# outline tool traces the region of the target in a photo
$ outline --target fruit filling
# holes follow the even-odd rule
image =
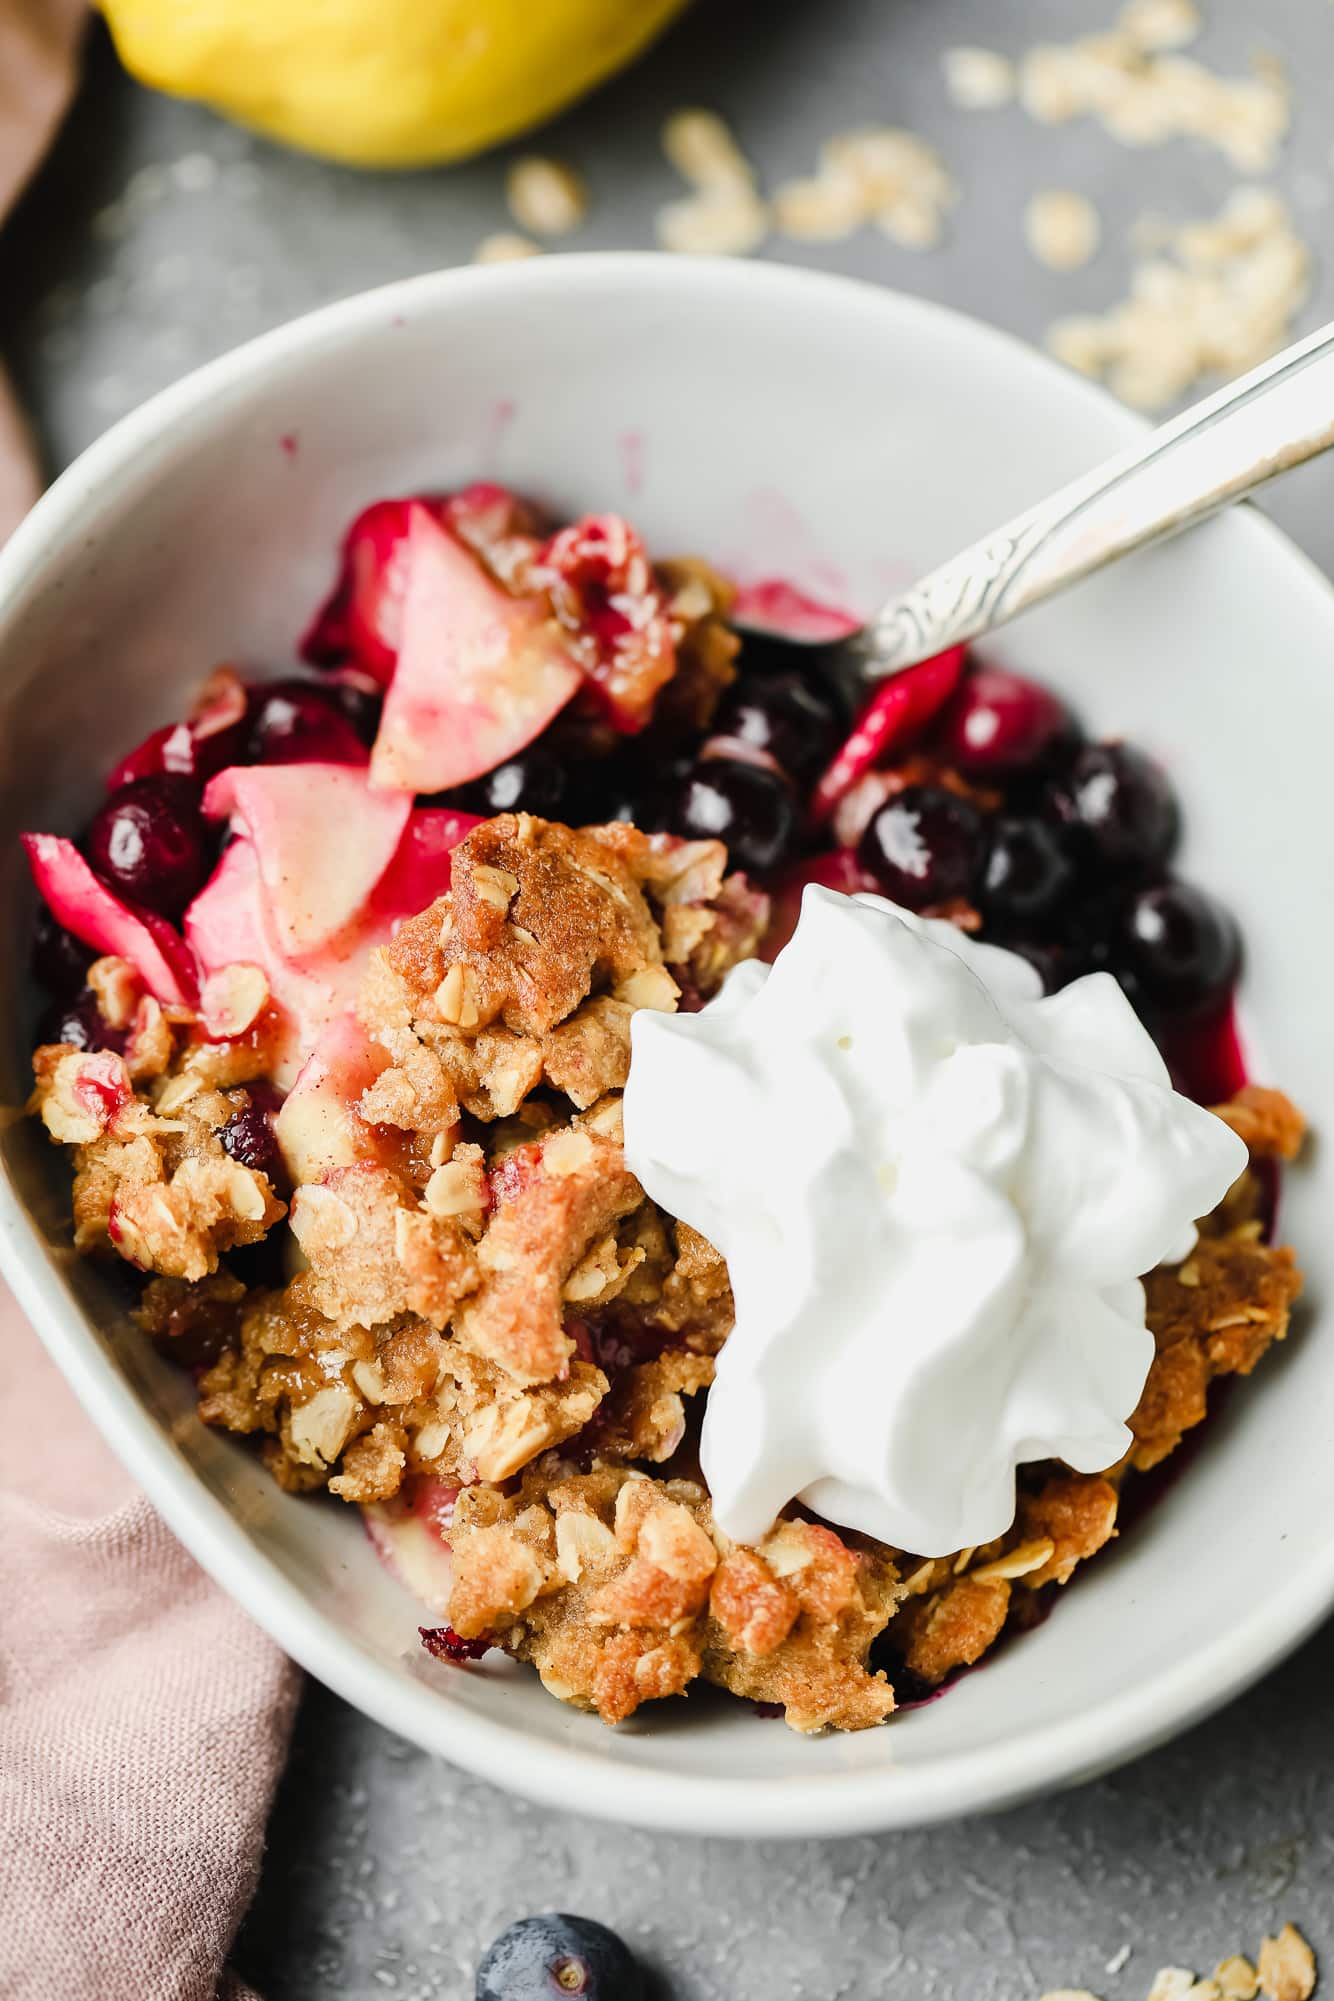
[[[850,623],[775,585],[744,600],[703,561],[654,561],[629,523],[606,513],[563,525],[498,486],[377,500],[349,527],[330,594],[276,679],[228,663],[209,674],[192,709],[124,752],[79,832],[24,837],[40,905],[33,934],[35,1114],[71,1156],[75,1247],[135,1269],[143,1334],[194,1374],[200,1419],[250,1442],[283,1490],[360,1506],[372,1539],[418,1598],[422,1645],[451,1674],[496,1646],[533,1665],[552,1694],[614,1723],[700,1679],[782,1712],[798,1731],[864,1728],[981,1657],[1007,1629],[1022,1630],[1114,1533],[1123,1495],[1205,1418],[1214,1378],[1249,1374],[1287,1325],[1300,1280],[1291,1251],[1271,1243],[1273,1162],[1296,1156],[1303,1122],[1284,1096],[1245,1081],[1231,1010],[1243,950],[1236,922],[1212,891],[1175,873],[1179,805],[1159,764],[1129,742],[1090,742],[1060,695],[957,649],[894,677],[851,716],[805,646]],[[1163,1051],[1180,1088],[1220,1110],[1252,1160],[1182,1259],[1144,1274],[1154,1357],[1121,1460],[1090,1474],[1053,1460],[1021,1468],[1013,1525],[991,1544],[936,1558],[889,1546],[793,1504],[747,1545],[721,1533],[699,1467],[701,1413],[735,1317],[730,1271],[714,1244],[647,1194],[624,1160],[622,1110],[635,1014],[701,1010],[741,963],[780,952],[808,885],[875,896],[1022,956],[1052,994],[1089,971],[1112,974]]]

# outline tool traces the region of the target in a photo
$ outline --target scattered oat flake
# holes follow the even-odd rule
[[[1316,1986],[1316,1965],[1311,1947],[1291,1923],[1286,1923],[1277,1937],[1266,1937],[1261,1945],[1257,1966],[1259,1988],[1268,2001],[1308,2001]]]
[[[1191,1971],[1178,1967],[1166,1967],[1157,1971],[1145,2001],[1185,2001],[1195,1984],[1195,1976]]]
[[[1198,36],[1203,23],[1195,0],[1130,0],[1119,16],[1119,25],[1123,33],[1142,50],[1154,51],[1185,46]]]
[[[473,262],[479,264],[495,264],[520,260],[541,255],[541,246],[524,236],[515,232],[500,232],[488,236],[479,244],[473,256]]]
[[[1253,2001],[1259,1990],[1259,1982],[1256,1970],[1252,1963],[1242,1955],[1232,1955],[1221,1962],[1215,1970],[1214,1978],[1225,2001]]]
[[[1124,1942],[1109,1959],[1106,1964],[1105,1971],[1109,1974],[1115,1974],[1121,1971],[1129,1961],[1132,1955],[1132,1945],[1128,1942]]]
[[[758,247],[770,231],[770,213],[766,204],[751,190],[718,188],[668,203],[659,210],[656,220],[659,243],[664,249],[678,254],[709,255],[746,255]]]
[[[1101,220],[1095,205],[1081,193],[1064,190],[1046,190],[1033,195],[1026,206],[1024,224],[1027,244],[1036,259],[1054,270],[1073,270],[1083,267],[1096,254],[1101,238]]]
[[[942,58],[946,90],[952,102],[961,109],[976,110],[997,108],[1012,101],[1017,90],[1017,73],[1012,61],[998,52],[978,47],[962,46],[947,49]]]
[[[658,240],[664,249],[679,254],[710,255],[745,255],[759,247],[771,230],[771,212],[757,190],[755,173],[720,116],[700,109],[676,112],[663,126],[662,141],[667,158],[695,192],[661,207],[656,218]]]
[[[1128,146],[1152,146],[1186,135],[1215,146],[1242,172],[1261,172],[1273,167],[1290,122],[1290,91],[1285,72],[1275,58],[1265,55],[1255,58],[1250,76],[1224,77],[1176,51],[1195,13],[1167,0],[1133,0],[1114,28],[1063,44],[1039,44],[1028,50],[1019,63],[1019,100],[1030,116],[1042,123],[1063,123],[1082,116],[1096,117],[1113,136]]]
[[[514,161],[509,168],[506,181],[507,202],[514,220],[521,230],[536,236],[559,236],[576,229],[587,214],[588,203],[587,189],[580,176],[564,162],[531,154]]]
[[[866,126],[835,135],[822,147],[815,174],[779,188],[774,198],[775,219],[784,234],[803,240],[830,240],[848,236],[861,225],[872,223],[904,247],[929,249],[941,240],[945,212],[957,202],[957,187],[935,150],[916,134],[899,128]]]
[[[662,129],[662,145],[667,158],[684,180],[700,190],[746,187],[754,188],[754,172],[724,120],[714,112],[700,109],[685,109],[670,116]]]
[[[1129,296],[1104,314],[1068,317],[1049,328],[1046,345],[1055,356],[1086,374],[1103,378],[1124,401],[1150,411],[1178,401],[1203,377],[1231,378],[1254,366],[1284,345],[1310,289],[1311,258],[1283,198],[1270,189],[1240,188],[1231,195],[1216,218],[1175,228],[1156,255],[1141,260],[1134,269]]]
[[[1098,1998],[1086,1989],[1061,1989],[1049,1991],[1040,1997],[1040,2001],[1098,2001]]]

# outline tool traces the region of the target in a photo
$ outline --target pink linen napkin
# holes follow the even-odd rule
[[[90,1426],[8,1293],[0,1284],[0,1998],[13,2001],[255,2001],[223,1964],[255,1882],[269,1803],[285,1752],[297,1690],[297,1671],[192,1562]],[[58,122],[73,86],[84,0],[0,0],[0,216],[12,204]],[[0,542],[35,498],[39,482],[25,426],[0,372]]]

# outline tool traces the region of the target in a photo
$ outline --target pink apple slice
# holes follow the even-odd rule
[[[238,964],[262,968],[277,1018],[272,1067],[273,1080],[281,1090],[290,1087],[329,1022],[354,1002],[373,940],[362,941],[345,933],[330,949],[298,965],[283,953],[269,917],[258,857],[249,839],[239,835],[226,849],[215,872],[185,913],[185,934],[207,980]]]
[[[480,816],[444,808],[419,808],[414,810],[390,865],[371,895],[371,915],[392,922],[420,913],[450,888],[450,856],[453,850],[481,821]]]
[[[432,794],[483,775],[530,743],[582,686],[582,674],[565,649],[544,598],[512,595],[495,583],[462,544],[419,505],[413,505],[408,548],[408,578],[397,667],[387,693],[371,764],[372,785],[387,790]]]
[[[282,949],[269,916],[258,856],[251,841],[243,835],[231,841],[211,879],[185,913],[185,934],[206,976],[238,964],[263,968],[280,1023],[273,1075],[280,1089],[293,1086],[306,1060],[318,1049],[326,1029],[354,1005],[371,951],[391,938],[396,923],[428,906],[449,887],[449,852],[477,822],[475,816],[438,809],[419,809],[413,813],[392,860],[358,922],[344,928],[323,950],[295,963]],[[348,1103],[366,1087],[360,1083]]]
[[[252,842],[279,947],[287,958],[299,961],[318,951],[362,914],[370,896],[394,856],[413,810],[408,794],[372,790],[362,769],[336,764],[310,763],[284,766],[232,767],[211,781],[204,794],[204,812],[212,818],[228,817]]]
[[[393,675],[399,647],[407,576],[407,551],[412,499],[390,498],[373,503],[357,516],[348,529],[342,545],[339,576],[334,590],[315,616],[300,643],[301,658],[317,666],[331,667],[353,662],[384,686]],[[417,504],[433,511],[440,503],[424,496]]]
[[[359,1117],[355,1108],[360,1098],[387,1066],[390,1059],[350,1012],[342,1012],[331,1019],[297,1077],[274,1122],[275,1134],[294,1185],[318,1181],[335,1169],[366,1160],[379,1161],[382,1151],[376,1130]]]
[[[162,1004],[193,1006],[197,997],[196,972],[186,943],[165,920],[151,912],[124,904],[95,874],[73,843],[61,837],[31,833],[21,836],[34,882],[58,923],[96,951],[125,958],[134,967],[150,993]]]
[[[964,669],[965,649],[961,644],[896,673],[876,689],[847,739],[816,786],[810,805],[811,821],[817,826],[827,820],[842,797],[869,771],[885,759],[891,750],[901,750],[918,737],[957,688]]]

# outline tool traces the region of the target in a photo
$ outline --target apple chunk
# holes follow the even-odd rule
[[[391,938],[396,923],[428,906],[449,888],[451,851],[478,822],[475,816],[437,809],[414,810],[388,866],[361,911],[325,947],[296,961],[285,952],[271,918],[255,846],[247,835],[238,835],[225,850],[217,869],[185,914],[186,938],[206,976],[238,964],[262,967],[278,1012],[279,1036],[274,1061],[274,1081],[283,1089],[293,1084],[331,1026],[354,1004],[371,950]]]
[[[325,946],[360,915],[395,854],[412,813],[409,795],[370,790],[364,770],[343,765],[311,763],[283,766],[231,767],[209,783],[204,796],[204,811],[212,818],[228,817],[251,841],[278,943],[285,956],[300,961]]]
[[[337,1168],[381,1157],[376,1133],[356,1112],[357,1101],[388,1065],[389,1058],[351,1013],[345,1012],[331,1020],[296,1079],[274,1122],[275,1135],[295,1186],[317,1181]]]
[[[73,843],[63,837],[29,833],[21,837],[34,881],[57,922],[96,952],[122,957],[135,968],[151,995],[165,1005],[194,1005],[197,992],[192,958],[182,938],[161,916],[123,903],[94,872]]]
[[[544,597],[511,595],[492,580],[471,553],[422,506],[412,506],[401,644],[372,755],[371,783],[378,788],[419,793],[439,792],[483,775],[530,743],[580,688],[583,676],[565,648]]]

